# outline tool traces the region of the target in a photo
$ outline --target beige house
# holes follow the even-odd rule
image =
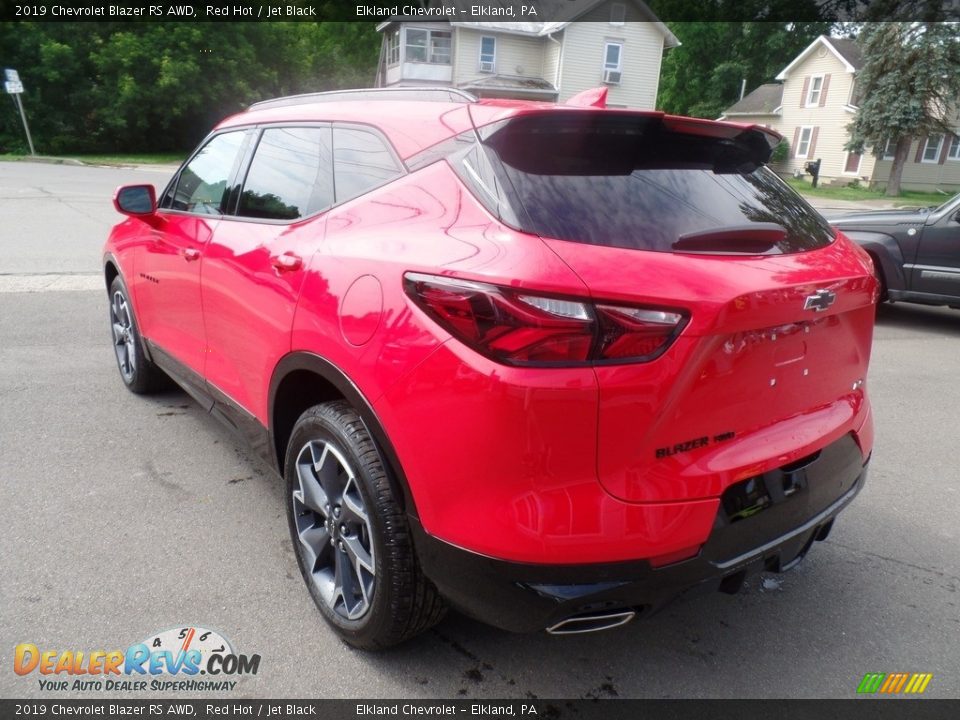
[[[724,112],[722,119],[765,125],[779,131],[789,143],[789,158],[784,162],[771,166],[785,176],[803,171],[806,162],[821,159],[820,179],[824,183],[845,185],[854,180],[873,186],[883,186],[888,182],[893,156],[893,143],[887,143],[879,158],[868,150],[862,155],[848,152],[843,148],[850,138],[847,127],[853,120],[858,107],[857,73],[863,63],[860,51],[854,40],[820,36],[777,75],[778,82],[760,86]],[[907,189],[955,191],[960,188],[960,120],[953,134],[925,137],[914,140],[902,176],[902,186]]]
[[[574,0],[569,22],[384,22],[377,27],[383,34],[381,59],[376,82],[377,87],[438,85],[457,87],[480,97],[529,99],[562,102],[584,90],[603,85],[608,86],[608,106],[653,109],[656,103],[661,62],[665,50],[680,45],[676,38],[641,1]]]

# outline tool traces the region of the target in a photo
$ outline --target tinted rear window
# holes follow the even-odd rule
[[[770,244],[769,253],[794,253],[823,247],[834,240],[828,223],[773,172],[759,165],[756,132],[739,139],[713,138],[666,131],[657,118],[622,115],[604,118],[593,115],[575,119],[513,121],[489,136],[485,145],[496,154],[500,172],[508,181],[523,212],[518,214],[523,230],[547,237],[605,246],[658,251],[679,251],[674,246],[681,238],[736,228],[768,228],[773,224],[783,228],[782,237]],[[715,240],[718,253],[728,251],[729,240]],[[709,248],[712,241],[709,237],[703,243]]]
[[[337,202],[343,202],[363,194],[399,175],[401,171],[385,142],[373,133],[353,128],[335,127],[333,131],[335,188]]]

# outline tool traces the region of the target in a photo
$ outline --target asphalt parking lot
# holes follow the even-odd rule
[[[792,573],[753,579],[739,596],[702,596],[615,631],[564,638],[504,633],[452,614],[437,628],[391,652],[370,655],[350,649],[328,633],[304,588],[291,550],[280,483],[223,428],[181,391],[144,399],[125,392],[117,375],[107,327],[107,299],[98,275],[100,246],[115,215],[108,200],[115,185],[126,182],[164,182],[168,172],[0,162],[0,609],[0,698],[73,695],[41,691],[35,674],[21,678],[12,671],[14,646],[27,641],[48,649],[122,649],[165,628],[196,625],[221,631],[242,652],[262,655],[259,674],[243,679],[229,697],[372,698],[851,697],[866,672],[931,672],[926,697],[960,697],[960,473],[957,460],[960,405],[960,311],[902,305],[881,308],[869,380],[878,428],[869,483],[824,542]]]

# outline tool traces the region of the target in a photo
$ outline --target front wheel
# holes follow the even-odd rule
[[[168,380],[161,370],[148,360],[143,350],[142,340],[126,288],[118,275],[113,280],[109,288],[110,304],[109,315],[115,354],[121,378],[128,389],[137,394],[144,394],[164,389]]]
[[[301,415],[292,432],[285,461],[288,496],[288,519],[293,543],[303,577],[318,608],[331,627],[348,643],[364,649],[379,649],[395,645],[429,628],[443,616],[444,604],[433,585],[423,575],[416,558],[406,516],[393,491],[378,450],[357,413],[347,402],[337,401],[315,406]]]

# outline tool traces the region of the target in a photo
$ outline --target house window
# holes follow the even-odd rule
[[[814,75],[816,76],[811,76],[808,91],[806,102],[807,107],[819,105],[824,79],[824,75]]]
[[[921,160],[924,163],[938,163],[944,138],[942,134],[935,134],[927,137]]]
[[[813,126],[806,126],[801,128],[797,145],[795,158],[807,158],[809,152],[813,131]]]
[[[480,72],[494,72],[496,59],[496,37],[481,37],[479,61]]]
[[[451,64],[451,56],[452,36],[450,32],[431,32],[430,43],[430,57],[429,62],[437,64]]]
[[[897,145],[897,141],[893,139],[888,139],[884,147],[882,159],[885,160],[892,160],[895,158],[895,154]]]
[[[604,55],[603,78],[603,82],[609,84],[620,84],[622,77],[622,43],[608,42],[605,45]]]
[[[862,153],[856,153],[848,152],[844,168],[844,173],[847,174],[857,175],[859,174],[862,157]]]
[[[451,64],[451,33],[447,32],[408,28],[405,31],[405,60],[412,62],[422,62],[434,64]]]
[[[394,30],[393,32],[389,33],[387,43],[387,64],[391,66],[399,63],[400,59],[400,30]]]
[[[626,5],[620,3],[615,3],[610,6],[610,25],[624,25]]]
[[[960,160],[960,128],[955,128],[952,140],[947,157],[951,160]]]

